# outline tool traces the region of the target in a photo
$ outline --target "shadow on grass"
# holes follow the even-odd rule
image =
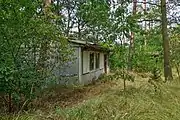
[[[75,105],[79,104],[77,103],[82,103],[83,101],[88,99],[99,95],[103,93],[104,93],[105,90],[110,88],[115,85],[117,85],[113,83],[115,82],[109,81],[98,81],[94,84],[91,84],[84,86],[71,87],[61,86],[55,86],[47,89],[42,93],[40,93],[40,96],[32,102],[31,106],[29,107],[37,109],[42,109],[43,111],[50,110],[54,109],[56,106],[62,107],[60,108],[72,107]]]

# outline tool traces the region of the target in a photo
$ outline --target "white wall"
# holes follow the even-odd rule
[[[83,74],[82,76],[82,80],[84,85],[87,84],[91,83],[92,79],[96,78],[94,79],[97,80],[100,75],[104,73],[104,69],[100,69],[98,70],[89,72],[88,74]]]
[[[83,84],[87,84],[91,82],[93,78],[94,79],[97,79],[101,74],[105,73],[104,66],[104,53],[92,51],[85,51],[81,52],[83,53],[83,61],[82,66],[83,64],[82,68],[83,68],[82,74],[82,78]],[[96,53],[94,54],[99,53],[100,53],[100,59],[99,57],[100,61],[100,64],[98,69],[96,69],[96,58],[94,55],[94,62],[95,60],[94,65],[94,70],[91,70],[90,72],[90,53]]]
[[[80,47],[74,47],[72,46],[74,50],[74,51],[73,55],[70,56],[72,56],[74,60],[72,61],[70,61],[66,63],[68,66],[65,66],[60,69],[59,70],[59,75],[66,76],[78,75],[79,70],[78,69],[79,59],[78,61],[79,52],[78,54],[79,48]]]
[[[100,68],[104,68],[104,53],[100,53]],[[104,70],[104,72],[105,72],[105,71]]]
[[[62,84],[77,84],[79,83],[79,79],[78,74],[79,76],[78,72],[79,73],[79,48],[81,47],[77,46],[71,45],[71,49],[72,48],[74,49],[73,54],[70,54],[70,55],[73,59],[73,61],[70,61],[64,64],[68,64],[63,66],[62,65],[59,69],[59,67],[55,68],[55,70],[53,71],[55,75],[57,78],[57,83]]]
[[[61,68],[57,74],[57,76],[60,75],[66,76],[68,77],[66,81],[66,79],[61,81],[62,85],[63,83],[68,84],[75,83],[86,84],[90,83],[94,78],[97,79],[101,74],[105,73],[104,66],[104,53],[91,51],[85,51],[81,52],[81,48],[78,46],[74,46],[74,56],[78,59],[75,59],[75,61],[69,63],[71,63],[69,67],[66,67],[62,69]],[[90,72],[90,53],[93,53],[91,52],[96,53],[100,53],[100,64],[98,69],[96,69],[96,58],[94,55],[94,70],[91,70]],[[108,68],[107,66],[107,70],[109,70]]]
[[[83,74],[90,72],[91,72],[89,66],[90,68],[90,61],[89,63],[90,59],[90,53],[98,53],[100,52],[88,51],[83,51],[83,67],[82,65],[83,69]],[[92,70],[92,71],[100,69],[104,69],[104,53],[100,53],[100,64],[98,69],[96,69],[96,58],[94,55],[94,62],[95,60],[94,65],[94,70]]]
[[[83,74],[89,72],[89,63],[90,65],[89,61],[90,57],[89,59],[90,52],[88,51],[83,51],[83,67],[82,65],[83,69],[82,68],[83,72],[82,70]]]

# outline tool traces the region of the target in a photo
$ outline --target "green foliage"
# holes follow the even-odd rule
[[[43,8],[41,0],[36,1],[24,0],[16,1],[18,0],[1,0],[0,3],[0,82],[0,94],[4,99],[7,104],[9,104],[9,112],[14,105],[16,110],[25,103],[35,97],[35,93],[49,84],[51,80],[57,79],[53,71],[60,68],[68,61],[73,59],[69,56],[72,52],[66,40],[63,36],[69,37],[71,33],[75,36],[77,35],[79,39],[100,43],[107,48],[112,48],[109,60],[111,69],[115,70],[121,68],[123,71],[116,71],[115,75],[107,77],[106,79],[121,78],[125,80],[134,81],[134,76],[125,71],[127,67],[127,60],[129,53],[129,42],[131,39],[131,32],[134,32],[134,45],[132,63],[134,70],[141,72],[149,72],[155,69],[162,69],[162,44],[161,30],[157,22],[160,15],[160,10],[158,7],[152,6],[144,13],[137,12],[135,15],[130,12],[129,5],[130,1],[125,0],[121,1],[105,0],[54,0],[51,7],[49,7],[47,11]],[[176,67],[179,74],[179,63],[180,65],[179,55],[180,51],[179,46],[179,27],[169,32],[171,35],[171,61]],[[143,19],[153,21],[155,26],[150,25],[149,29],[141,29],[141,27],[138,23],[139,20],[145,20]],[[77,111],[81,118],[86,111]],[[76,31],[72,31],[75,29],[79,29]],[[98,120],[102,116],[98,116]],[[107,116],[111,118],[113,116]]]
[[[171,53],[171,59],[174,63],[175,62],[179,64],[180,63],[179,56],[180,51],[179,46],[180,46],[179,37],[180,36],[179,31],[180,27],[179,27],[175,28],[175,29],[171,31],[171,35],[170,39],[171,39],[170,43]]]
[[[139,33],[135,34],[136,35],[135,40],[136,41],[135,46],[135,51],[132,63],[134,68],[134,70],[141,72],[149,72],[154,70],[154,68],[162,69],[162,50],[161,43],[162,45],[161,38],[158,32],[154,32],[156,31],[153,29],[149,32],[149,35],[144,35],[144,36]],[[127,57],[129,53],[129,46],[125,44],[116,44],[113,46],[113,50],[110,56],[110,65],[111,69],[122,68],[120,69],[126,68],[127,64]],[[147,44],[145,47],[144,43],[144,39],[147,39]],[[151,37],[152,36],[154,37]]]
[[[178,48],[180,48],[180,44],[179,40],[180,34],[179,35],[180,26],[177,26],[177,27],[172,30],[171,29],[170,44],[170,49],[171,53],[170,51],[171,55],[171,66],[175,67],[176,70],[178,75],[179,81],[180,79],[180,69],[179,71],[180,62],[179,58],[180,54],[178,53],[180,53],[180,49]]]
[[[55,68],[59,68],[66,62],[71,58],[67,55],[71,53],[68,49],[67,40],[63,38],[56,26],[49,21],[50,18],[47,19],[38,9],[40,9],[42,4],[37,1],[31,1],[23,0],[19,1],[13,0],[11,1],[0,1],[0,45],[1,43],[0,52],[0,94],[4,99],[7,105],[9,103],[9,112],[21,108],[23,104],[32,99],[36,92],[42,89],[45,85],[47,79],[52,79],[52,72]],[[41,62],[42,55],[46,55]],[[44,49],[42,45],[46,45]],[[44,64],[44,66],[41,65]]]
[[[112,52],[110,55],[109,62],[110,60],[110,68],[112,69],[121,68],[125,68],[127,64],[127,59],[126,61],[128,50],[128,49],[125,45],[121,45],[117,44],[116,46],[115,44]]]
[[[155,28],[148,31],[148,34],[145,34],[137,33],[135,39],[136,43],[135,44],[136,48],[135,49],[135,54],[133,60],[134,69],[140,72],[149,72],[154,70],[154,68],[162,69],[163,54],[162,47],[162,39],[160,35],[160,29],[156,28]],[[145,39],[146,41],[146,46],[145,43]]]
[[[129,73],[128,71],[124,70],[116,70],[114,76],[115,79],[122,79],[126,81],[126,80],[129,81],[134,82],[135,80],[135,76],[134,75]]]

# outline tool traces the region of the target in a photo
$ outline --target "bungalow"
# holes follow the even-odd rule
[[[87,84],[91,82],[93,80],[97,80],[100,75],[105,73],[109,73],[108,57],[109,53],[109,49],[106,49],[98,45],[91,42],[82,41],[76,40],[69,40],[70,44],[70,45],[74,50],[75,61],[74,59],[73,61],[68,63],[69,65],[69,67],[65,67],[62,69],[60,69],[59,74],[61,77],[60,83],[73,84]]]

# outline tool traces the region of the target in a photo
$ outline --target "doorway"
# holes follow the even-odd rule
[[[107,56],[108,55],[104,54],[104,72],[107,73]]]

